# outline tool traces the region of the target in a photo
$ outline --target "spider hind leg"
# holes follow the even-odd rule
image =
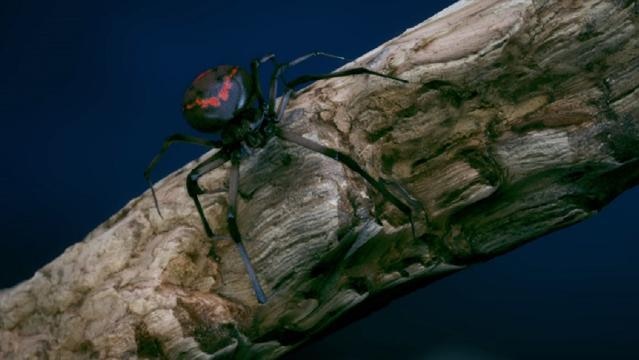
[[[236,159],[232,159],[232,165],[229,177],[228,208],[227,213],[227,221],[230,234],[235,243],[245,267],[250,280],[257,299],[259,303],[264,304],[267,300],[266,296],[262,288],[255,272],[249,256],[243,244],[237,223],[237,198],[239,191],[239,161]]]
[[[380,181],[384,187],[386,187],[387,191],[393,194],[396,198],[401,199],[402,202],[410,207],[412,211],[409,213],[403,212],[408,216],[411,226],[412,235],[414,239],[417,239],[415,225],[415,221],[414,214],[420,214],[424,216],[427,222],[425,210],[421,202],[415,198],[399,183],[393,180],[383,179],[383,177]],[[389,199],[385,197],[387,201],[391,201]]]
[[[415,221],[415,213],[423,212],[423,208],[418,201],[408,194],[406,190],[398,184],[382,180],[383,181],[376,180],[351,157],[345,153],[320,144],[284,129],[278,128],[277,136],[283,139],[324,155],[340,162],[362,177],[383,196],[385,200],[390,202],[407,216],[411,225],[412,238],[416,238]],[[391,185],[392,191],[387,185]]]

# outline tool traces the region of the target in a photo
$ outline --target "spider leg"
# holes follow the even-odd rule
[[[344,57],[328,53],[317,51],[315,51],[301,56],[285,64],[286,68],[297,65],[298,64],[312,57],[317,56],[322,56],[330,58],[333,58],[341,60],[346,60],[346,58]]]
[[[378,76],[407,83],[408,81],[403,79],[380,73],[361,67],[322,75],[303,75],[285,84],[287,89],[287,90],[281,98],[279,104],[274,121],[277,123],[282,119],[287,105],[290,98],[295,91],[294,87],[304,83],[322,79],[350,76],[360,74],[366,74]],[[270,101],[274,104],[276,89],[276,73],[271,81],[271,88]],[[313,55],[319,54],[339,58],[339,57],[328,54],[320,53],[311,53],[292,61],[291,63],[296,62],[296,64],[308,58]]]
[[[263,57],[258,60],[257,60],[259,64],[262,64],[268,61],[275,61],[275,54],[271,53],[264,55]]]
[[[276,123],[280,122],[283,117],[284,114],[290,98],[294,91],[294,89],[288,89],[281,98],[279,104],[276,117],[275,120]]]
[[[214,234],[205,216],[203,209],[197,195],[203,194],[204,190],[199,186],[197,182],[200,177],[206,173],[215,169],[224,164],[228,159],[227,153],[222,149],[191,170],[186,179],[186,185],[188,194],[193,200],[206,233],[209,238],[214,239]],[[215,253],[213,247],[211,253],[215,260],[219,262],[219,258]]]
[[[278,129],[277,136],[285,140],[296,144],[308,149],[322,154],[342,163],[361,176],[385,198],[401,211],[408,216],[411,226],[413,238],[416,238],[413,216],[413,208],[405,203],[390,191],[384,183],[375,179],[351,157],[345,153],[323,145],[283,129]]]
[[[230,171],[229,180],[228,205],[227,220],[230,234],[236,245],[246,269],[257,299],[259,303],[264,304],[267,300],[266,296],[262,288],[256,275],[249,256],[242,242],[241,236],[237,224],[237,199],[239,184],[239,161],[236,159],[232,159],[232,166]]]
[[[144,172],[144,176],[151,190],[155,205],[159,215],[162,216],[158,203],[158,201],[151,180],[151,174],[154,169],[161,158],[172,144],[176,142],[180,142],[204,146],[207,147],[217,147],[221,144],[215,141],[202,139],[197,137],[179,134],[173,134],[165,139],[159,152],[154,157]]]
[[[277,83],[280,77],[285,70],[302,62],[312,57],[317,56],[321,56],[343,60],[345,60],[344,57],[331,54],[323,52],[316,51],[301,56],[293,60],[283,64],[277,65],[271,77],[270,84],[269,98],[270,102],[271,109],[274,109],[274,105],[275,99],[277,95]]]
[[[259,73],[259,69],[261,65],[269,61],[273,62],[277,68],[277,64],[275,60],[275,55],[271,53],[264,56],[258,59],[254,59],[251,63],[251,76],[252,82],[254,87],[252,92],[256,99],[258,103],[258,108],[260,112],[260,118],[254,123],[253,127],[257,128],[261,126],[263,121],[267,114],[270,110],[268,106],[273,102],[269,100],[267,101],[264,97],[261,85]]]
[[[260,83],[259,68],[261,65],[269,61],[273,62],[275,66],[274,73],[278,71],[278,68],[282,65],[278,65],[275,59],[275,54],[269,53],[258,59],[254,59],[251,63],[252,80],[255,87],[255,95],[259,103],[260,109],[263,113],[265,109],[267,104],[271,104],[273,99],[270,99],[268,103],[266,101],[264,98]]]
[[[366,74],[378,76],[406,83],[409,81],[381,73],[366,68],[360,67],[356,68],[348,69],[327,74],[315,75],[303,75],[291,81],[286,83],[286,88],[294,88],[294,87],[305,83],[323,79],[348,76],[362,74]]]

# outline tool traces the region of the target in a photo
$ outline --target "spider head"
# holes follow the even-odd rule
[[[246,72],[237,66],[222,65],[205,71],[198,75],[187,90],[184,96],[183,107],[183,113],[188,123],[195,129],[203,132],[216,133],[222,131],[231,121],[237,112],[245,107],[249,101],[250,78]]]

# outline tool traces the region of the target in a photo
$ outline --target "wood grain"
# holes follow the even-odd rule
[[[225,358],[276,358],[322,331],[396,295],[512,249],[539,236],[590,217],[615,196],[639,182],[639,6],[637,1],[463,0],[359,58],[346,67],[363,66],[410,80],[409,85],[367,75],[316,82],[292,99],[284,120],[285,128],[350,154],[374,176],[402,186],[424,207],[417,220],[417,238],[412,237],[407,217],[368,187],[362,179],[334,160],[276,139],[241,164],[240,177],[239,226],[269,300],[265,305],[257,304],[240,259],[231,241],[222,239],[215,244],[222,260],[218,263],[207,256],[211,246],[184,186],[186,172],[195,166],[195,160],[156,184],[164,218],[159,217],[147,191],[25,282],[0,293],[0,358]],[[226,193],[216,192],[201,197],[207,215],[216,233],[225,234]],[[209,190],[224,188],[228,165],[202,177],[201,184]]]

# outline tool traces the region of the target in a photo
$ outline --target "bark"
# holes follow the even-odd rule
[[[191,162],[156,185],[164,218],[159,217],[147,191],[21,285],[0,292],[0,358],[127,358],[189,358],[247,357],[276,358],[332,325],[396,295],[469,265],[499,255],[541,235],[591,216],[618,194],[639,182],[639,17],[638,1],[463,0],[365,55],[345,67],[364,66],[410,80],[409,85],[364,75],[317,82],[292,99],[284,121],[286,128],[350,154],[373,175],[401,185],[424,207],[416,222],[417,237],[412,236],[408,219],[353,173],[334,160],[275,139],[241,165],[239,227],[269,300],[265,305],[257,304],[237,251],[227,238],[216,243],[220,263],[207,256],[211,246],[184,186],[186,172],[198,162]],[[226,193],[215,192],[202,197],[209,221],[219,234],[226,234]],[[201,178],[202,185],[211,190],[225,187],[227,165]]]

